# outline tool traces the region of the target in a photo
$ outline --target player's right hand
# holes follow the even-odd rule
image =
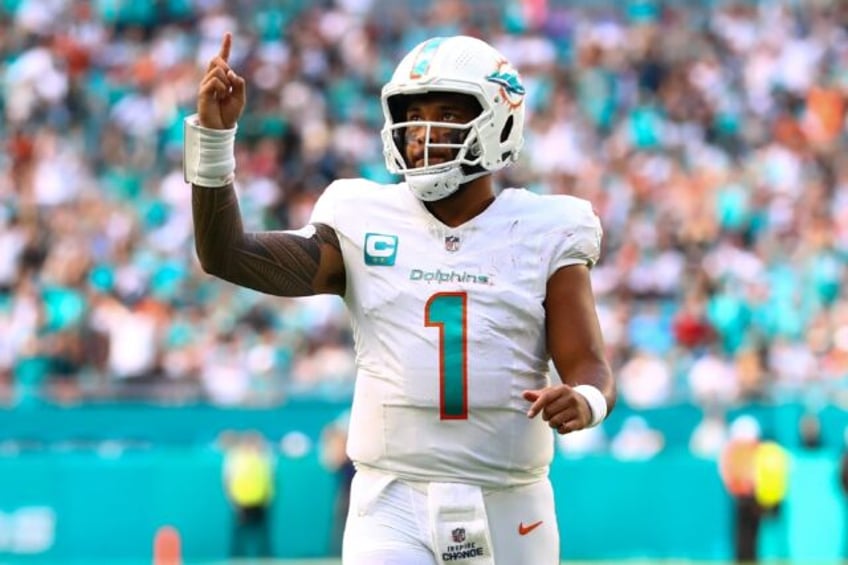
[[[229,66],[228,62],[232,41],[232,36],[229,32],[224,35],[219,53],[211,60],[200,86],[198,96],[197,110],[199,124],[203,127],[214,129],[230,129],[234,127],[244,109],[246,101],[245,90],[245,80],[234,72]]]
[[[527,414],[529,418],[533,418],[540,414],[550,427],[561,434],[565,434],[583,429],[589,426],[592,417],[591,408],[586,398],[574,390],[572,386],[563,383],[545,387],[541,389],[523,391],[522,395],[524,399],[532,403]]]

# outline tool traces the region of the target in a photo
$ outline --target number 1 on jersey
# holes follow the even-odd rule
[[[467,294],[463,292],[444,292],[432,295],[425,305],[425,327],[439,327],[439,371],[440,393],[440,419],[445,420],[468,419],[467,392]]]

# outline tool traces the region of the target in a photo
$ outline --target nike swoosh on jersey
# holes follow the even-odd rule
[[[530,524],[526,526],[521,522],[518,527],[518,531],[519,535],[523,536],[528,534],[541,525],[542,525],[543,521],[537,521],[537,522]]]

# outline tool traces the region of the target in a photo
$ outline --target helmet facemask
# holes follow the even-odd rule
[[[405,106],[390,99],[389,104],[392,109],[392,123],[388,123],[382,132],[384,145],[387,150],[387,162],[392,173],[404,175],[407,183],[420,199],[426,201],[438,200],[455,192],[460,186],[490,172],[481,167],[482,155],[480,149],[481,126],[491,118],[491,112],[478,112],[478,116],[466,123],[428,121],[423,120],[405,121]],[[423,138],[421,164],[409,162],[407,152],[411,134]]]

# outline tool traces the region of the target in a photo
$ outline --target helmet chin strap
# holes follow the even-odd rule
[[[487,169],[469,174],[464,173],[460,164],[446,171],[437,173],[425,174],[405,175],[405,180],[412,191],[421,201],[431,202],[443,199],[453,194],[463,185],[490,173]]]

